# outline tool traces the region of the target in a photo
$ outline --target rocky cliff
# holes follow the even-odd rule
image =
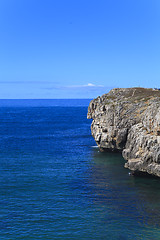
[[[107,94],[105,94],[91,101],[88,110],[87,118],[92,119],[91,132],[97,144],[101,151],[121,151],[123,156],[126,161],[125,167],[136,172],[145,172],[160,177],[160,91],[155,89],[135,88],[117,88],[112,90]]]

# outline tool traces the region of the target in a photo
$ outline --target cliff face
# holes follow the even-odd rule
[[[122,151],[123,158],[127,161],[125,167],[135,171],[146,172],[160,177],[160,91],[158,90],[139,88],[131,88],[121,89],[119,88],[111,90],[108,94],[105,94],[91,101],[88,110],[87,118],[93,119],[91,127],[91,131],[94,138],[101,151]]]

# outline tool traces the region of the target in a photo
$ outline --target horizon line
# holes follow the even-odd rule
[[[89,100],[93,98],[91,98],[0,98],[0,100]]]

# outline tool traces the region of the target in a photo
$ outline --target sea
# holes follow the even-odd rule
[[[0,240],[37,240],[41,239],[46,240],[116,240],[160,240],[160,179],[134,176],[130,175],[129,170],[124,168],[125,162],[120,153],[101,153],[97,147],[95,142],[91,134],[90,126],[92,121],[87,119],[87,109],[90,99],[65,99],[61,100],[0,100]]]

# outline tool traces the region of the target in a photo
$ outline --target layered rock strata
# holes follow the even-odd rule
[[[145,172],[160,177],[160,91],[156,89],[132,88],[117,88],[112,90],[107,94],[105,94],[91,101],[88,110],[87,118],[92,119],[91,130],[93,136],[101,152],[102,151],[121,151],[123,156],[126,161],[125,167],[136,172]]]

